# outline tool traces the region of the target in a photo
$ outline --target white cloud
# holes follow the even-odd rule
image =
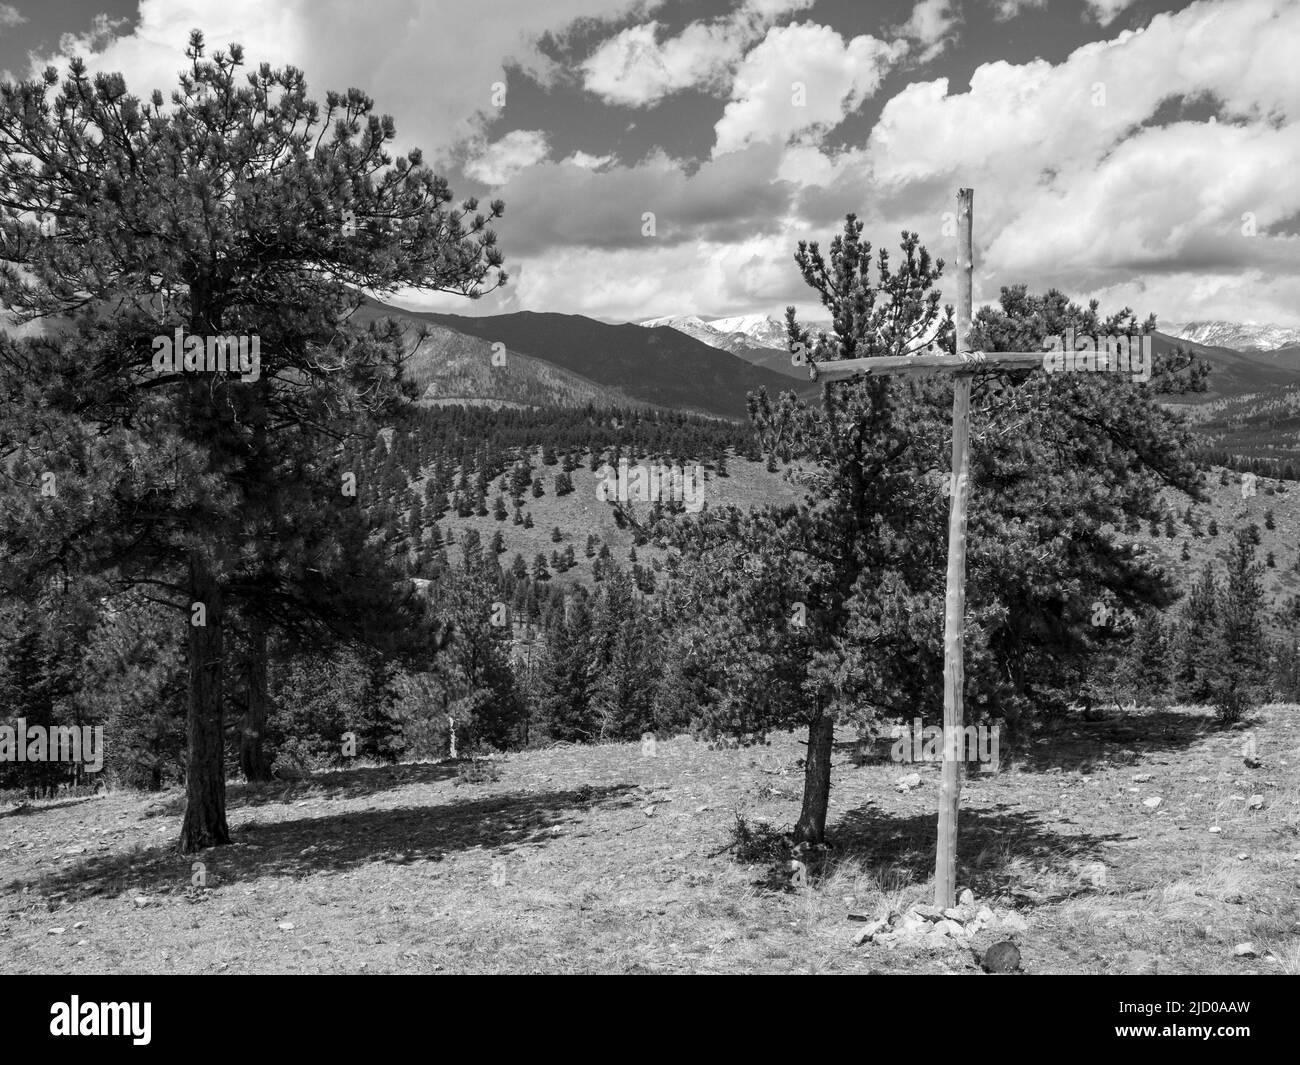
[[[918,0],[908,21],[896,32],[919,43],[922,49],[918,57],[921,62],[927,62],[941,53],[952,38],[955,27],[961,19],[952,0]]]
[[[1108,26],[1123,10],[1132,5],[1135,0],[1086,0],[1088,14],[1102,26]]]
[[[433,0],[276,0],[141,0],[133,29],[86,58],[91,71],[122,71],[132,92],[146,98],[155,86],[168,95],[186,61],[183,52],[191,28],[203,27],[210,49],[223,48],[232,41],[243,44],[249,63],[295,64],[306,71],[310,95],[322,101],[326,90],[361,86],[375,99],[377,110],[395,116],[401,150],[419,144],[432,161],[443,157],[457,141],[479,132],[485,120],[496,115],[494,84],[507,82],[506,65],[516,62],[522,69],[544,75],[553,68],[536,43],[543,33],[561,34],[578,19],[616,20],[646,8],[653,0],[497,0],[486,13],[481,5],[445,3]],[[50,60],[62,69],[61,57],[37,57],[30,71],[38,74]]]
[[[858,36],[846,42],[833,28],[806,23],[771,29],[761,43],[751,50],[737,70],[730,100],[715,127],[714,157],[763,141],[784,142],[796,134],[832,128],[877,90],[888,68],[904,54],[907,46],[902,41],[890,44],[868,35]]]
[[[610,103],[628,106],[649,106],[670,95],[688,88],[718,83],[741,56],[743,42],[726,23],[691,23],[677,36],[661,42],[657,40],[658,22],[652,22],[627,28],[605,42],[582,64],[585,88]]]
[[[765,29],[782,16],[812,5],[813,0],[748,0],[731,15],[723,19],[690,22],[678,35],[660,40],[660,23],[653,21],[628,27],[601,43],[581,65],[584,87],[609,103],[633,107],[650,106],[670,95],[690,88],[723,89],[747,47],[760,37]]]
[[[1023,10],[1030,8],[1043,9],[1046,5],[1046,0],[994,0],[994,9],[995,18],[999,21],[1004,21],[1014,18]]]
[[[603,169],[611,164],[615,158],[612,154],[597,156],[581,151],[576,151],[562,162],[588,170],[594,171]]]
[[[28,21],[15,6],[7,3],[0,3],[0,29],[6,29],[24,23]]]
[[[545,159],[549,150],[546,133],[540,130],[513,130],[491,144],[478,143],[474,146],[472,157],[466,161],[463,168],[466,175],[472,179],[494,187],[504,185],[518,172]]]

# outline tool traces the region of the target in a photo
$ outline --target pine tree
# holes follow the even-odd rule
[[[1218,600],[1213,637],[1207,654],[1206,675],[1209,701],[1215,706],[1217,716],[1222,723],[1230,724],[1239,720],[1251,707],[1263,700],[1267,682],[1263,615],[1264,595],[1261,581],[1262,568],[1255,560],[1254,545],[1249,533],[1237,535],[1227,563],[1226,579]]]
[[[399,369],[405,355],[400,329],[363,330],[348,322],[364,291],[400,285],[479,295],[501,264],[488,223],[502,211],[449,210],[450,194],[413,152],[394,164],[384,147],[396,136],[363,93],[328,94],[324,109],[309,102],[300,72],[262,67],[245,82],[241,47],[206,56],[201,33],[191,34],[187,70],[169,107],[131,97],[119,75],[88,76],[84,61],[74,59],[59,90],[56,75],[0,92],[0,127],[23,132],[0,143],[0,184],[5,188],[4,253],[12,267],[0,279],[0,303],[30,318],[68,322],[61,337],[28,347],[33,358],[0,358],[8,440],[49,439],[56,424],[64,442],[56,451],[43,444],[44,461],[69,491],[95,479],[94,543],[85,542],[83,529],[56,527],[61,515],[6,507],[2,539],[44,544],[48,551],[5,585],[34,587],[52,560],[82,559],[84,566],[175,591],[171,604],[187,638],[187,799],[180,840],[184,852],[229,841],[224,799],[225,695],[233,669],[228,634],[255,613],[281,627],[364,640],[414,627],[391,593],[399,569],[359,535],[342,497],[338,423],[349,433],[373,416],[392,418],[413,396]],[[391,535],[395,487],[405,483],[395,459],[379,475]],[[225,339],[243,337],[246,362],[236,371],[218,369],[219,355],[234,356]],[[25,219],[48,211],[58,217],[58,236],[44,237]],[[181,329],[189,336],[178,367],[160,359]],[[365,230],[361,240],[341,232],[349,215]],[[20,394],[35,400],[25,413],[11,403]]]

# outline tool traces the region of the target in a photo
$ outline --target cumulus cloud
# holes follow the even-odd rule
[[[417,144],[433,159],[443,158],[459,140],[481,133],[484,123],[499,113],[495,86],[506,83],[508,68],[515,67],[545,77],[553,66],[537,44],[544,34],[561,34],[578,20],[616,21],[645,8],[643,0],[497,0],[487,9],[475,4],[451,4],[429,0],[278,0],[273,4],[258,0],[140,0],[137,17],[129,33],[100,34],[100,49],[87,56],[91,71],[122,71],[132,92],[147,97],[155,86],[169,93],[185,63],[183,52],[191,28],[203,27],[210,48],[223,48],[232,41],[244,44],[249,61],[296,65],[305,70],[311,95],[322,100],[326,90],[361,86],[376,99],[377,110],[394,115],[402,150]],[[49,61],[60,67],[62,56],[33,56],[31,73],[39,73]],[[85,40],[65,41],[71,49],[86,54]]]
[[[513,130],[491,144],[479,143],[471,149],[473,154],[463,165],[464,173],[472,179],[493,187],[503,186],[518,172],[545,159],[549,152],[547,136],[543,130]]]
[[[1107,26],[1124,10],[1133,4],[1133,0],[1086,0],[1088,14],[1102,26]]]
[[[920,0],[915,6],[909,19],[897,32],[917,42],[921,48],[917,58],[922,62],[926,62],[938,56],[954,36],[955,28],[960,20],[960,15],[955,6],[954,0]]]
[[[654,21],[625,28],[598,46],[581,65],[584,88],[612,104],[637,107],[651,106],[669,95],[691,88],[725,89],[730,75],[748,47],[778,18],[812,5],[813,0],[747,0],[730,17],[689,23],[678,35],[660,40],[660,23]]]
[[[774,28],[747,55],[735,74],[730,100],[715,128],[714,157],[763,141],[785,142],[796,134],[832,128],[878,89],[886,72],[907,51],[905,42],[888,43],[864,34],[846,42],[833,28],[806,23]]]

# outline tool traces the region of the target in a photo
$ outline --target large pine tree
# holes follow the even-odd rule
[[[0,86],[0,212],[4,242],[0,302],[23,322],[44,322],[43,336],[4,342],[0,449],[11,457],[1,535],[6,586],[32,594],[56,571],[108,573],[119,589],[144,587],[173,606],[188,635],[187,804],[180,846],[186,851],[226,842],[223,709],[229,625],[256,613],[272,624],[397,615],[392,584],[359,588],[349,609],[327,593],[352,586],[334,512],[345,505],[336,458],[350,427],[390,414],[409,400],[400,331],[349,326],[362,292],[417,286],[475,296],[503,278],[490,222],[503,208],[479,214],[473,200],[454,208],[450,191],[413,150],[395,161],[386,150],[396,131],[360,90],[327,94],[324,108],[309,100],[301,71],[261,66],[246,74],[239,46],[206,57],[202,36],[194,33],[176,91],[141,102],[118,75],[91,75],[74,59],[62,81],[53,69],[36,81]],[[215,337],[258,338],[260,363],[255,374],[160,368],[153,356],[179,330],[204,346]],[[40,477],[53,476],[57,495],[39,495]],[[301,552],[272,546],[279,539],[301,543]],[[386,571],[368,560],[362,567],[373,578]]]

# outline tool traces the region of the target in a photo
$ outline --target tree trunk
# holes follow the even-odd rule
[[[240,767],[246,779],[251,782],[266,782],[272,779],[270,763],[266,756],[264,740],[269,709],[268,684],[268,635],[265,621],[255,615],[250,620],[248,659],[245,664],[246,702],[241,731],[240,748]]]
[[[823,714],[809,725],[802,811],[793,832],[798,841],[819,844],[824,842],[831,778],[831,762],[834,733],[834,716]]]
[[[230,843],[225,807],[223,705],[223,671],[222,590],[207,560],[195,552],[190,558],[190,591],[192,604],[203,604],[202,625],[196,625],[193,611],[187,620],[189,673],[187,720],[188,740],[187,773],[187,799],[180,844],[181,853],[191,853],[200,849]]]

